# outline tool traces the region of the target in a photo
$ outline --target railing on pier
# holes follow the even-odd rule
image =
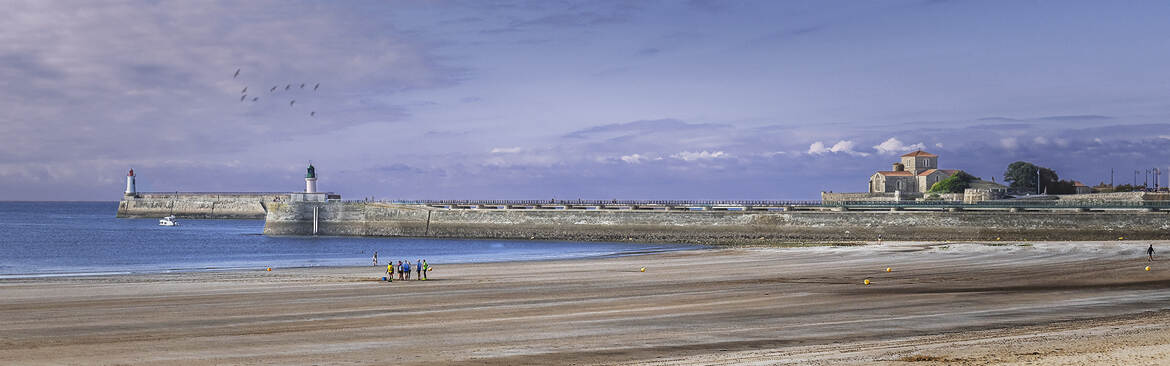
[[[710,209],[739,208],[763,210],[775,208],[792,209],[887,209],[930,210],[959,209],[1149,209],[1170,210],[1170,201],[1149,201],[1133,202],[1127,201],[1105,202],[1075,202],[1052,200],[987,201],[976,203],[964,203],[960,201],[842,201],[824,202],[817,200],[567,200],[404,200],[382,201],[349,201],[353,202],[382,202],[398,204],[412,204],[434,206],[467,207],[512,207],[545,208],[560,206],[575,207],[591,206],[612,208],[623,207],[651,209],[656,208],[673,208],[677,209],[696,208]]]
[[[822,201],[816,200],[566,200],[554,199],[552,200],[396,200],[390,202],[401,204],[446,205],[563,205],[600,206],[626,205],[631,206],[734,206],[738,207],[747,206],[774,206],[778,207],[791,206],[820,206]]]

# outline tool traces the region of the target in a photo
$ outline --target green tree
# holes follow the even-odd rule
[[[1037,193],[1037,170],[1040,174],[1040,183],[1042,187],[1055,187],[1054,184],[1060,181],[1056,172],[1050,169],[1038,166],[1031,163],[1021,161],[1017,161],[1010,164],[1004,174],[1004,180],[1010,183],[1009,187],[1019,192],[1030,193]]]
[[[965,189],[970,187],[970,183],[977,179],[977,178],[961,170],[953,174],[949,177],[939,181],[932,185],[929,192],[934,193],[962,193]]]

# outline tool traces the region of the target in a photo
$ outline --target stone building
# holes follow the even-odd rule
[[[927,192],[934,184],[955,174],[959,170],[943,169],[938,169],[938,156],[921,150],[902,155],[899,162],[893,163],[891,171],[879,171],[870,176],[868,192]]]

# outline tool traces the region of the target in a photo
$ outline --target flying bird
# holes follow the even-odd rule
[[[310,111],[310,115],[311,117],[315,116],[315,111],[312,111],[311,113]]]
[[[277,88],[277,86],[275,86],[271,88],[270,91],[270,92],[274,92]]]
[[[240,73],[241,69],[238,68],[235,72],[233,76],[233,79],[237,78]]]
[[[315,92],[318,88],[320,84],[321,83],[317,83],[314,87],[313,89]]]
[[[291,84],[289,84],[283,89],[288,90],[289,90],[291,86]]]
[[[240,101],[242,102],[246,99],[247,95],[246,94],[241,96]]]
[[[245,86],[241,92],[242,94],[246,93],[247,89],[247,86]]]
[[[302,88],[302,90],[305,86],[305,85],[303,82],[301,85],[300,83],[300,88]]]
[[[255,97],[251,100],[254,102],[256,102],[258,99],[258,97]]]
[[[291,100],[290,103],[290,107],[291,107],[295,104],[295,100]]]

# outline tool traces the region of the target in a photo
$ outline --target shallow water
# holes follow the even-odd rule
[[[547,241],[465,240],[408,238],[295,237],[271,237],[260,235],[264,224],[263,220],[179,220],[179,227],[161,227],[156,219],[115,219],[117,202],[0,202],[0,278],[95,274],[183,271],[277,267],[373,265],[372,255],[376,251],[382,264],[387,260],[412,260],[425,259],[432,264],[585,258],[700,248],[684,245]]]

